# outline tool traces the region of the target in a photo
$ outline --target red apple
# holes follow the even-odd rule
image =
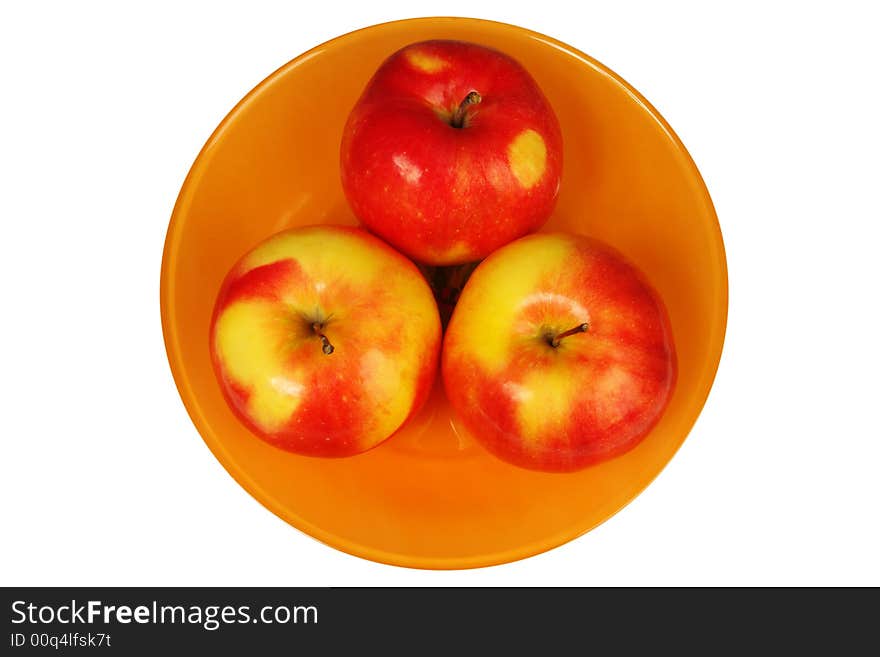
[[[438,362],[441,332],[437,308],[430,289],[415,265],[376,238],[359,229],[327,226],[293,229],[274,235],[245,255],[228,273],[217,298],[210,333],[210,345],[215,371],[225,397],[240,419],[259,437],[276,446],[295,453],[318,456],[346,456],[365,451],[389,437],[420,409],[432,386]]]
[[[673,389],[677,371],[671,332],[663,304],[636,269],[608,247],[584,237],[559,234],[541,234],[525,237],[497,251],[479,265],[466,284],[449,323],[442,352],[442,371],[446,392],[460,421],[478,441],[500,458],[526,468],[548,471],[574,471],[623,453],[638,444],[661,417]]]
[[[366,227],[415,260],[432,265],[451,265],[482,259],[497,248],[540,227],[547,220],[555,204],[561,178],[562,142],[559,125],[551,106],[529,73],[514,59],[494,49],[459,41],[425,41],[407,46],[390,56],[377,70],[347,120],[341,146],[341,180],[351,207]]]

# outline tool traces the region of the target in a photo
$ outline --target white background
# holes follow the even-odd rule
[[[1,585],[880,585],[880,499],[878,227],[878,24],[865,3],[730,3],[726,10],[695,2],[378,1],[351,3],[141,3],[3,3],[0,12],[0,397]],[[606,63],[643,93],[675,128],[703,173],[719,215],[729,258],[730,306],[725,352],[710,399],[684,446],[656,481],[625,510],[583,537],[548,553],[496,568],[441,573],[383,566],[335,551],[290,527],[266,510],[235,483],[205,447],[179,400],[166,360],[158,310],[159,265],[167,224],[177,193],[197,152],[224,115],[255,84],[297,54],[340,34],[386,20],[427,15],[463,15],[518,24],[560,39]]]

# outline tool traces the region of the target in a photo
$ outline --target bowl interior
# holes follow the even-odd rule
[[[609,517],[643,490],[680,447],[705,402],[719,361],[726,322],[727,278],[721,235],[708,193],[689,155],[659,115],[618,77],[586,56],[550,38],[508,25],[470,19],[414,19],[376,26],[340,37],[295,59],[264,81],[231,112],[205,146],[184,183],[169,229],[162,268],[162,317],[169,359],[182,398],[196,426],[215,455],[246,490],[289,523],[332,546],[363,557],[406,566],[444,568],[490,565],[532,555],[578,536]],[[464,39],[495,47],[517,58],[532,73],[558,114],[565,143],[565,168],[557,210],[545,229],[574,231],[603,239],[621,251],[643,271],[668,306],[679,362],[679,376],[674,395],[660,423],[636,449],[608,462],[573,474],[545,474],[523,470],[498,461],[455,426],[439,380],[423,412],[401,432],[372,451],[347,459],[318,459],[287,454],[253,437],[228,409],[212,372],[208,348],[208,328],[215,296],[228,269],[248,249],[272,233],[292,226],[317,223],[357,223],[344,199],[338,173],[339,144],[345,119],[369,77],[385,57],[404,44],[428,38]]]

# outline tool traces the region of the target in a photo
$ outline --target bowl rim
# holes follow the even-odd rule
[[[262,505],[278,517],[307,536],[337,550],[359,558],[392,566],[429,570],[458,570],[488,567],[514,562],[543,553],[572,541],[610,519],[640,495],[664,470],[685,441],[702,412],[715,380],[725,344],[729,301],[729,285],[726,251],[716,211],[704,180],[687,148],[656,108],[622,77],[591,56],[553,37],[513,24],[487,19],[459,16],[423,16],[382,22],[355,29],[327,40],[298,55],[270,73],[235,104],[210,135],[194,160],[183,182],[173,207],[165,238],[160,271],[159,299],[162,331],[167,360],[181,400],[199,435],[229,475]],[[617,508],[591,524],[560,532],[542,540],[503,551],[464,557],[425,557],[387,551],[342,538],[313,524],[280,504],[233,459],[227,454],[201,410],[186,376],[176,328],[176,314],[172,302],[180,228],[198,182],[204,172],[208,153],[244,109],[279,77],[320,53],[323,49],[361,33],[397,26],[433,23],[439,21],[490,25],[493,29],[510,30],[540,41],[576,58],[612,80],[630,95],[662,129],[681,156],[706,205],[708,216],[712,221],[720,283],[716,322],[720,332],[717,351],[707,369],[708,384],[692,418],[670,457],[645,484]]]

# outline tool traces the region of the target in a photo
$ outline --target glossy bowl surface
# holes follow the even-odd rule
[[[255,498],[294,527],[333,547],[370,560],[418,568],[465,568],[498,564],[534,555],[580,536],[618,511],[648,486],[681,446],[706,401],[720,359],[727,317],[727,273],[722,236],[709,194],[686,149],[656,110],[621,78],[585,54],[551,38],[515,26],[467,18],[424,18],[381,24],[341,36],[297,57],[264,80],[230,112],[206,143],[183,184],[168,229],[161,270],[161,316],[169,362],[183,402],[203,439],[232,476]],[[552,104],[561,123],[565,147],[564,172],[557,209],[544,230],[566,230],[590,235],[608,242],[639,267],[664,300],[670,316],[679,367],[677,386],[662,420],[637,448],[608,462],[572,474],[549,474],[520,469],[494,458],[454,425],[439,378],[426,408],[405,429],[370,452],[339,460],[290,455],[253,437],[227,407],[211,367],[207,336],[214,300],[225,274],[241,255],[270,234],[292,226],[317,223],[357,223],[344,199],[338,170],[339,144],[346,117],[372,73],[388,54],[409,43],[432,38],[462,39],[494,47],[518,59],[532,74]]]

